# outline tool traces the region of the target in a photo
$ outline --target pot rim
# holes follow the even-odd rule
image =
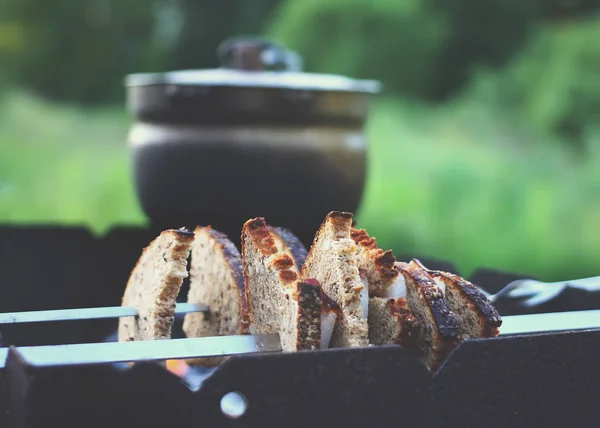
[[[291,71],[252,71],[223,68],[195,70],[182,70],[163,73],[138,73],[130,74],[125,77],[125,87],[133,87],[163,85],[250,88],[279,89],[314,91],[347,92],[377,94],[381,89],[381,82],[374,80],[368,80],[354,79],[340,75],[311,73]]]

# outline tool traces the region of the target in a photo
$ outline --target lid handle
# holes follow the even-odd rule
[[[242,36],[228,39],[221,43],[217,49],[217,56],[221,67],[235,69],[251,71],[302,71],[302,59],[299,54],[280,45],[263,38],[254,36]]]

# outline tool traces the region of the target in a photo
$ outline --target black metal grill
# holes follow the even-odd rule
[[[597,419],[596,402],[600,392],[600,330],[471,340],[460,345],[436,374],[429,373],[413,355],[395,346],[232,357],[206,379],[199,390],[193,391],[177,376],[156,363],[139,363],[126,371],[111,363],[85,366],[38,367],[24,360],[17,349],[10,349],[5,369],[0,373],[0,427],[118,427],[211,426],[371,427],[376,426],[462,427],[581,426]],[[4,227],[0,229],[0,312],[118,305],[130,271],[142,249],[156,234],[154,230],[120,229],[99,240],[83,229],[43,227]],[[99,342],[115,331],[115,320],[84,320],[75,322],[1,326],[5,346],[21,346]],[[541,312],[599,308],[597,297],[569,292],[530,311]],[[523,276],[480,269],[472,278],[492,293],[507,283]],[[237,418],[226,416],[221,408],[221,400],[228,392],[240,392],[248,405],[244,414]],[[497,306],[502,315],[524,313],[518,302],[505,301]],[[450,264],[421,258],[428,267],[455,270]],[[182,337],[179,320],[174,327],[174,337]],[[185,300],[186,288],[179,295]]]

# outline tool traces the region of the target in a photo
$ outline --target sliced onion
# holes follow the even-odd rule
[[[335,311],[331,310],[321,310],[321,344],[320,349],[328,349],[332,335],[335,323],[337,319],[337,315]]]
[[[384,297],[388,297],[396,299],[401,297],[403,298],[407,298],[407,292],[405,279],[403,275],[399,273],[398,277],[394,283],[386,292]]]
[[[363,315],[363,319],[366,320],[368,319],[368,315],[369,295],[369,291],[367,278],[363,275],[361,275],[361,280],[363,284],[363,290],[362,288],[360,299],[361,297],[361,306]]]
[[[440,289],[443,295],[445,296],[446,290],[446,286],[444,282],[440,279],[436,277],[434,277],[434,280],[436,284]]]

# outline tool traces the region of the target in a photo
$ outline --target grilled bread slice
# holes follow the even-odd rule
[[[242,255],[246,290],[252,329],[253,333],[279,333],[283,351],[290,351],[319,349],[321,337],[321,311],[320,286],[317,281],[308,279],[303,281],[299,280],[294,260],[283,250],[278,249],[273,235],[263,218],[254,218],[245,223],[242,232]]]
[[[296,272],[299,276],[307,256],[307,250],[297,237],[289,229],[278,227],[269,226],[269,230],[271,231],[277,247],[279,251],[283,251],[291,257],[295,263]]]
[[[436,371],[440,364],[455,346],[460,342],[461,334],[458,322],[443,294],[442,290],[438,287],[433,279],[417,264],[413,262],[407,263],[397,261],[395,265],[404,279],[407,293],[409,307],[421,326],[421,331],[415,349],[426,366],[432,371]]]
[[[145,248],[130,276],[122,300],[122,305],[136,307],[138,317],[125,317],[119,319],[118,336],[119,341],[166,339],[171,338],[171,329],[174,319],[176,304],[176,299],[184,278],[188,277],[187,262],[194,236],[192,232],[182,229],[164,231]]]
[[[419,324],[409,307],[406,299],[401,297],[396,299],[391,298],[371,297],[369,300],[369,313],[368,317],[369,337],[369,343],[373,345],[379,345],[396,344],[408,348],[413,347],[419,336]]]
[[[368,235],[364,229],[352,229],[351,236],[358,248],[357,260],[363,286],[368,287],[369,300],[368,315],[369,343],[374,345],[397,344],[408,347],[414,344],[418,335],[419,324],[408,306],[406,288],[404,284],[404,278],[399,278],[400,272],[393,266],[396,260],[391,251],[384,251],[378,247],[376,240]]]
[[[301,270],[307,256],[307,250],[297,237],[289,230],[282,228],[269,226],[276,244],[278,250],[284,252],[294,259],[297,268]],[[321,290],[320,296],[321,300],[321,335],[320,348],[325,349],[329,348],[331,338],[336,321],[341,318],[341,308]]]
[[[500,315],[485,295],[472,283],[457,275],[446,272],[426,269],[417,259],[413,261],[426,270],[443,292],[449,304],[450,308],[455,315],[461,330],[464,339],[469,339],[491,337],[497,336],[502,322]]]
[[[226,235],[209,227],[197,227],[194,232],[195,238],[191,251],[190,288],[188,295],[188,303],[206,303],[210,309],[210,313],[190,313],[185,316],[183,329],[187,337],[222,336],[226,335],[249,334],[249,324],[248,309],[245,292],[242,260],[239,251]],[[210,366],[220,364],[225,358],[188,359],[189,364]]]
[[[341,308],[342,316],[336,322],[331,340],[330,348],[368,346],[368,295],[359,275],[356,244],[351,238],[352,214],[344,212],[331,212],[327,216],[316,234],[302,270],[302,278],[316,278],[320,283],[325,293]]]

